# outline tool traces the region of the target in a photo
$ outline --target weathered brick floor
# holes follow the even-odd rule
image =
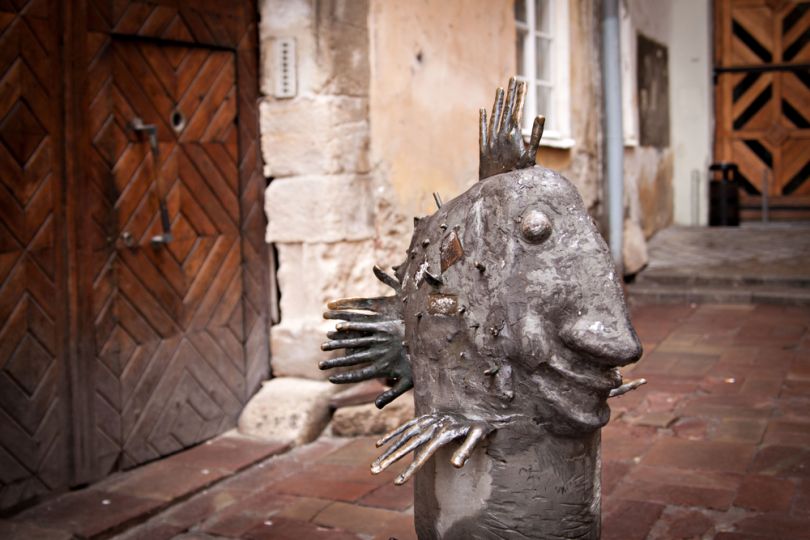
[[[603,540],[698,538],[725,540],[810,538],[810,308],[759,305],[725,306],[653,305],[634,308],[633,319],[645,345],[645,356],[631,374],[648,378],[647,386],[613,401],[613,420],[603,431]],[[119,536],[128,539],[201,539],[224,538],[275,539],[413,539],[410,487],[397,488],[390,483],[397,472],[369,475],[368,464],[376,454],[372,439],[322,439],[310,445],[274,457],[282,448],[245,439],[228,437],[46,503],[0,523],[0,538],[58,538]]]

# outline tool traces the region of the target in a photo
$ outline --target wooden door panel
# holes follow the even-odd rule
[[[235,59],[234,52],[156,43],[111,39],[98,49],[96,76],[108,78],[92,102],[90,114],[100,131],[92,140],[100,168],[94,176],[108,185],[99,189],[105,197],[106,238],[94,245],[106,258],[103,270],[93,284],[96,312],[94,320],[96,351],[96,449],[101,475],[114,467],[130,467],[195,444],[233,425],[247,395],[244,340],[241,216],[238,167],[228,147],[235,144],[236,94]],[[163,232],[159,211],[159,198],[165,197],[173,239],[166,245],[152,245],[151,238]],[[130,129],[135,116],[156,127],[159,153],[155,160],[146,135]]]
[[[68,401],[65,390],[64,328],[65,271],[60,253],[63,244],[62,211],[59,205],[62,182],[59,158],[62,125],[59,116],[60,64],[57,40],[58,22],[49,4],[20,1],[0,7],[0,508],[6,508],[65,484],[69,473],[67,458],[69,437],[66,424]]]
[[[810,76],[805,66],[793,65],[806,61],[810,46],[806,37],[810,32],[810,2],[753,0],[718,0],[715,5],[716,111],[715,161],[734,161],[739,167],[742,193],[743,217],[758,219],[764,191],[773,210],[770,217],[780,219],[810,219],[810,88]]]

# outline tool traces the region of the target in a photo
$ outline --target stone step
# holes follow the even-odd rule
[[[796,289],[810,289],[810,277],[798,276],[785,276],[767,275],[763,276],[726,274],[720,275],[710,275],[694,273],[681,273],[668,270],[659,270],[651,269],[640,273],[636,278],[634,284],[649,286],[657,285],[687,287],[704,287],[722,289],[747,288],[754,286],[767,287],[777,289],[785,288]]]
[[[730,303],[753,304],[777,304],[810,306],[810,288],[802,287],[780,287],[757,285],[742,287],[701,286],[680,284],[676,285],[664,285],[652,283],[640,283],[636,282],[627,287],[627,293],[630,303],[634,305],[660,303]]]

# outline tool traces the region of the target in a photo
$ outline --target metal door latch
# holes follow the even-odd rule
[[[157,246],[169,243],[173,238],[170,227],[171,227],[164,193],[161,188],[159,176],[157,172],[159,153],[159,149],[157,137],[157,130],[155,124],[145,124],[140,117],[136,117],[131,121],[130,126],[135,132],[145,132],[148,136],[152,154],[153,162],[152,170],[153,184],[157,193],[161,223],[163,232],[162,234],[154,235],[151,239],[152,246]]]

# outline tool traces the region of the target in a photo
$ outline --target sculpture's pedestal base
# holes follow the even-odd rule
[[[455,469],[449,462],[455,444],[441,450],[416,474],[415,510],[416,528],[419,540],[485,539],[489,538],[598,539],[600,534],[600,486],[599,431],[577,438],[557,437],[537,428],[523,429],[515,425],[496,431],[490,438],[489,444],[477,449],[462,469]]]

